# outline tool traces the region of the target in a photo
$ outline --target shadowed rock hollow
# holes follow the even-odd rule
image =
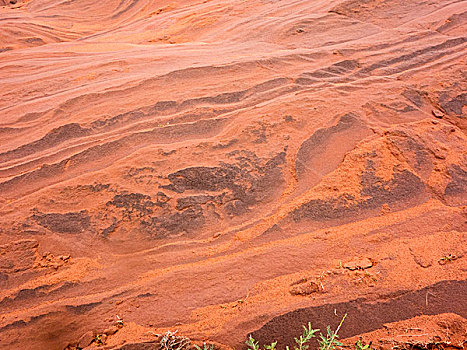
[[[209,0],[6,1],[0,1],[0,349],[54,349],[97,348],[95,335],[104,333],[107,349],[157,349],[154,334],[176,329],[194,341],[215,341],[219,348],[242,349],[245,338],[252,333],[262,343],[277,339],[281,347],[290,342],[308,320],[317,327],[336,326],[344,313],[349,313],[340,334],[351,344],[361,336],[384,347],[440,343],[462,346],[467,322],[466,286],[467,158],[466,2],[460,1],[339,0],[335,1]],[[407,329],[421,329],[423,334],[407,334]]]

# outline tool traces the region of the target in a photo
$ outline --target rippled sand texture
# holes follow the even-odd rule
[[[310,320],[318,327],[336,326],[344,313],[348,313],[340,336],[353,339],[363,333],[380,340],[383,324],[392,323],[394,329],[412,329],[405,323],[458,325],[429,331],[454,342],[467,327],[467,242],[466,63],[467,1],[450,0],[228,0],[151,0],[31,0],[14,4],[2,0],[0,14],[0,349],[63,349],[88,332],[101,332],[121,318],[125,326],[105,341],[114,350],[125,344],[154,340],[154,334],[173,329],[195,340],[209,340],[240,350],[248,333],[262,341],[278,339],[283,346]],[[127,345],[121,349],[144,349]]]

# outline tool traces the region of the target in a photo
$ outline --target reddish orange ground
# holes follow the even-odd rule
[[[216,342],[220,348],[241,349],[249,333],[262,343],[278,339],[281,348],[300,332],[301,325],[311,320],[314,327],[336,326],[345,313],[349,314],[340,332],[348,346],[361,336],[376,347],[462,348],[466,340],[467,296],[467,101],[467,6],[464,0],[427,0],[138,0],[33,0],[0,2],[0,349],[62,349],[88,346],[91,338],[122,319],[124,326],[106,339],[104,349],[156,349],[154,333],[176,330],[194,340]]]

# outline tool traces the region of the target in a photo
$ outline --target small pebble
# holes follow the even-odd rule
[[[432,110],[432,113],[435,117],[440,119],[443,118],[444,114],[439,110],[435,109],[436,110]]]

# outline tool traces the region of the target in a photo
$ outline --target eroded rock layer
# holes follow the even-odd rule
[[[336,326],[347,312],[341,335],[351,344],[355,339],[380,340],[380,347],[417,345],[411,338],[430,344],[461,344],[465,335],[467,312],[467,235],[467,76],[467,10],[465,1],[337,0],[259,0],[89,1],[30,0],[0,2],[0,349],[72,349],[105,345],[109,349],[156,349],[156,335],[173,329],[193,340],[215,342],[219,348],[242,349],[247,335],[252,333],[261,343],[277,340],[282,347],[293,339],[308,320],[317,327]]]

